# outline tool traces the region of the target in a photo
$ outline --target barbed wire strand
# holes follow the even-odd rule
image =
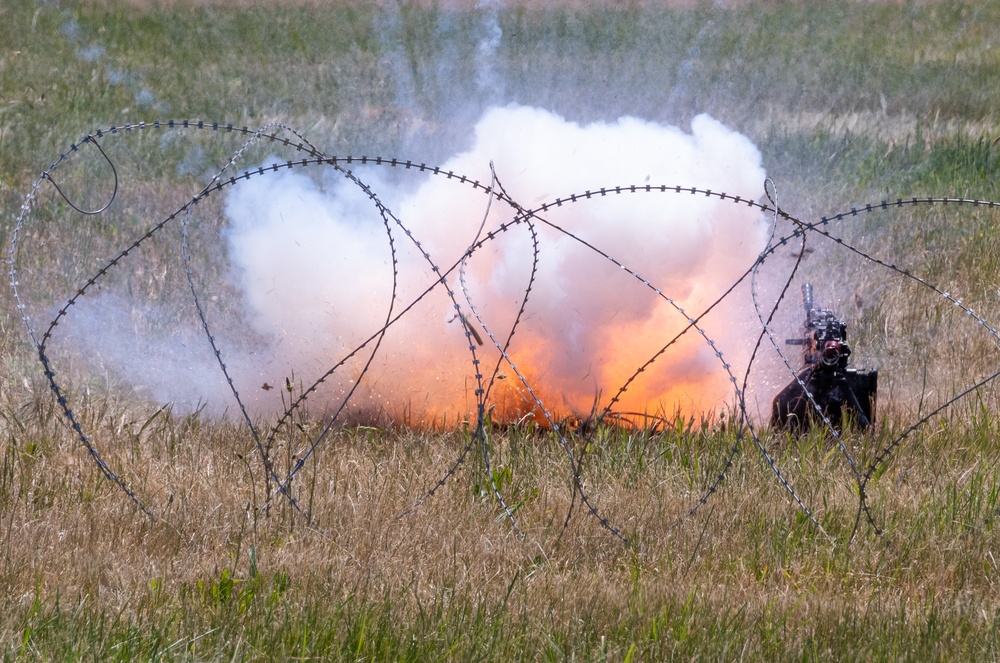
[[[75,304],[153,236],[180,216],[184,265],[196,311],[204,333],[260,454],[267,479],[279,486],[266,501],[281,493],[305,516],[288,487],[294,477],[328,436],[365,376],[388,329],[441,285],[463,324],[474,371],[477,421],[468,445],[442,479],[408,510],[434,493],[461,465],[474,442],[481,445],[485,470],[495,499],[518,534],[524,536],[493,477],[486,427],[490,393],[503,364],[513,371],[564,450],[571,470],[574,489],[563,532],[577,497],[602,527],[627,544],[629,540],[600,513],[585,490],[581,467],[587,446],[576,457],[560,424],[510,355],[515,331],[521,322],[536,277],[540,248],[535,224],[546,226],[619,268],[672,307],[686,322],[686,327],[639,367],[597,414],[598,397],[592,414],[596,423],[622,416],[613,409],[636,380],[687,333],[696,332],[721,364],[732,386],[740,417],[735,443],[712,484],[686,515],[690,517],[715,493],[733,464],[745,432],[751,437],[772,472],[810,521],[824,529],[795,492],[765,448],[747,411],[745,393],[761,341],[766,337],[802,389],[825,428],[832,433],[858,488],[858,517],[863,512],[876,535],[889,544],[868,503],[867,486],[907,437],[962,399],[1000,377],[1000,371],[984,377],[932,409],[876,452],[862,473],[837,431],[788,359],[770,328],[801,261],[801,253],[766,317],[758,296],[758,273],[765,260],[790,241],[799,241],[804,249],[807,233],[816,233],[867,261],[911,279],[956,306],[1000,342],[998,331],[961,300],[910,271],[865,252],[829,230],[831,223],[879,211],[908,206],[953,205],[1000,207],[1000,202],[950,197],[925,197],[857,207],[808,224],[784,212],[777,204],[773,182],[764,185],[772,206],[730,194],[696,187],[629,184],[570,194],[529,210],[517,203],[503,188],[491,163],[491,184],[487,186],[462,174],[410,160],[381,157],[326,156],[294,129],[276,123],[256,130],[194,120],[171,121],[109,127],[85,136],[44,171],[26,195],[12,229],[7,261],[9,282],[19,314],[61,410],[105,478],[113,482],[147,515],[154,516],[127,483],[107,464],[80,423],[56,374],[46,348],[56,329]],[[382,218],[390,247],[394,283],[384,324],[290,402],[265,438],[261,437],[227,368],[201,302],[189,248],[188,221],[194,206],[210,195],[244,180],[285,169],[331,165],[369,196]],[[120,181],[117,167],[98,139],[104,140],[147,129],[199,129],[243,134],[247,139],[201,191],[188,202],[152,226],[94,272],[56,312],[41,335],[37,335],[19,282],[18,259],[25,225],[33,212],[42,183],[48,181],[73,212],[97,216],[108,210],[118,197]],[[747,206],[772,215],[771,237],[755,263],[699,315],[690,315],[676,301],[617,258],[544,216],[549,210],[605,196],[641,193],[667,193],[697,195]],[[446,269],[441,268],[416,236],[349,168],[355,164],[402,168],[445,178],[487,194],[486,212],[465,254]],[[511,228],[523,225],[531,235],[533,260],[527,286],[512,324],[501,342],[476,305],[465,279],[466,265],[475,252]],[[277,433],[326,379],[371,344],[371,350],[357,380],[326,425],[282,479],[274,469],[269,450]],[[754,307],[762,328],[740,383],[721,350],[700,323],[749,276]],[[107,203],[95,210],[84,210],[65,193],[52,174],[83,146],[92,144],[111,168],[114,187]],[[399,228],[421,254],[435,278],[416,298],[396,312],[398,269],[393,227]],[[224,178],[250,146],[266,140],[307,155],[301,159],[263,166]],[[500,354],[489,378],[482,373],[473,329],[448,281],[455,270],[467,307]],[[514,213],[514,217],[483,236],[493,201],[503,201]],[[778,237],[776,231],[779,218],[793,223],[793,233]],[[851,540],[860,524],[856,518]]]

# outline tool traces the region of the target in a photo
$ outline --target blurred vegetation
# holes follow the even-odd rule
[[[495,26],[484,13],[413,9],[406,6],[294,8],[256,6],[237,10],[186,8],[138,9],[113,3],[56,4],[9,0],[0,11],[0,99],[0,176],[6,183],[32,172],[74,138],[101,126],[156,119],[195,118],[253,126],[277,117],[327,141],[332,152],[366,149],[375,154],[406,146],[408,139],[450,155],[465,139],[470,125],[485,105],[512,102],[542,106],[578,121],[611,120],[625,114],[682,125],[695,113],[707,112],[757,141],[765,152],[765,165],[776,172],[800,170],[795,144],[812,156],[833,154],[824,141],[854,139],[844,147],[872,159],[885,145],[866,143],[881,122],[919,129],[925,138],[945,132],[976,142],[996,140],[1000,89],[992,82],[1000,63],[993,26],[1000,23],[1000,7],[993,3],[933,3],[910,6],[873,3],[772,3],[729,9],[499,9]],[[837,120],[853,112],[864,116],[848,131],[830,131]],[[895,142],[920,141],[915,131],[905,131]],[[828,174],[829,163],[815,166]]]

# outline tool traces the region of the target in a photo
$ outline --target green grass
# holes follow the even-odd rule
[[[983,605],[954,610],[929,603],[916,616],[904,610],[874,619],[859,611],[819,615],[815,623],[789,625],[789,612],[769,606],[757,616],[748,615],[744,607],[722,607],[699,600],[694,594],[659,605],[653,615],[628,614],[602,634],[593,630],[594,622],[605,622],[604,616],[583,615],[580,622],[543,632],[508,612],[499,596],[493,605],[457,605],[446,595],[435,598],[420,617],[400,627],[389,598],[366,600],[350,597],[336,604],[306,605],[292,613],[281,609],[282,600],[271,587],[261,599],[253,586],[245,587],[211,608],[215,618],[197,626],[199,633],[177,627],[192,610],[186,605],[166,605],[143,620],[128,621],[112,616],[94,621],[80,606],[34,605],[31,618],[39,627],[25,630],[17,654],[28,658],[67,657],[90,660],[208,660],[265,656],[285,659],[422,661],[443,656],[450,660],[563,660],[575,658],[589,660],[726,660],[739,656],[777,660],[826,660],[833,656],[872,660],[980,659],[995,657],[1000,641],[996,614],[982,616]]]
[[[970,122],[982,131],[970,139],[994,138],[999,91],[990,83],[1000,58],[990,39],[1000,8],[945,2],[905,9],[889,5],[755,6],[724,11],[513,9],[498,14],[504,38],[491,59],[477,58],[476,47],[484,32],[476,15],[441,10],[392,12],[366,8],[256,8],[238,11],[189,8],[137,10],[112,3],[59,8],[14,0],[3,8],[2,138],[0,142],[0,176],[7,182],[16,173],[32,172],[81,133],[106,124],[170,117],[192,117],[252,125],[277,117],[309,131],[319,122],[322,137],[335,152],[365,148],[379,153],[400,145],[405,125],[417,117],[427,120],[449,155],[462,142],[470,115],[489,102],[510,100],[546,107],[578,120],[611,119],[626,114],[675,123],[706,111],[762,143],[769,169],[784,163],[781,143],[770,151],[767,138],[793,118],[809,114],[836,118],[852,112],[912,118],[928,132],[937,132],[949,122]],[[477,89],[477,68],[493,72],[502,89]],[[94,62],[79,58],[77,50],[92,44],[106,49]],[[145,107],[137,107],[137,93],[145,87],[155,96]],[[65,33],[68,22],[76,21],[79,35],[69,40]],[[452,130],[442,125],[457,115],[466,119]]]
[[[564,452],[546,432],[515,428],[491,430],[492,468],[526,538],[520,541],[492,496],[478,450],[443,488],[407,516],[397,518],[444,474],[467,438],[463,434],[345,428],[324,446],[296,481],[297,495],[316,518],[309,524],[283,503],[259,513],[265,487],[253,445],[243,428],[199,414],[183,416],[144,402],[123,386],[93,378],[72,395],[82,422],[159,518],[146,519],[93,466],[42,384],[8,294],[0,321],[0,560],[0,648],[5,660],[279,660],[730,660],[987,660],[998,657],[997,511],[1000,494],[996,389],[984,388],[904,440],[866,489],[883,539],[862,519],[856,534],[857,488],[842,453],[827,436],[763,440],[823,530],[798,510],[753,446],[744,443],[723,485],[691,519],[677,521],[713,481],[736,440],[732,426],[681,420],[661,432],[601,429],[590,440],[574,439],[584,485],[603,514],[631,540],[624,546],[576,504],[565,532],[572,482]],[[629,114],[681,125],[704,110],[745,133],[760,146],[784,208],[811,222],[867,201],[934,194],[1000,200],[995,30],[1000,4],[779,3],[728,9],[503,9],[497,14],[504,37],[492,58],[478,55],[482,17],[443,9],[307,8],[208,9],[184,5],[139,9],[115,2],[54,4],[9,0],[0,9],[0,202],[4,211],[3,244],[31,181],[63,151],[92,129],[144,120],[195,117],[254,127],[276,119],[301,129],[330,153],[403,154],[433,163],[461,149],[481,108],[501,100],[537,104],[583,122]],[[859,293],[868,301],[849,321],[857,347],[881,358],[882,387],[903,405],[886,413],[875,437],[848,436],[845,443],[863,466],[912,419],[928,388],[938,400],[993,368],[994,343],[964,313],[903,279],[870,269],[832,247],[828,261],[802,268],[817,280],[841,273],[830,302]],[[61,296],[122,240],[132,218],[144,218],[189,191],[202,170],[239,147],[239,139],[187,137],[175,143],[152,134],[112,148],[123,171],[137,174],[120,198],[126,208],[100,225],[71,224],[44,200],[35,209],[32,244],[42,248],[20,262],[49,293]],[[832,231],[919,273],[995,320],[996,211],[914,208],[836,223]],[[92,154],[58,172],[76,199],[96,207],[107,195],[100,187],[80,187],[104,165]],[[134,279],[144,298],[183,292],[184,283]],[[153,242],[143,250],[151,274],[171,253]],[[206,256],[223,249],[206,232],[197,246]],[[88,60],[80,50],[97,45],[104,50]]]

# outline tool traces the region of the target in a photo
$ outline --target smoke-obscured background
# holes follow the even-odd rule
[[[411,158],[489,182],[491,161],[507,193],[526,207],[602,186],[649,183],[701,187],[762,200],[764,175],[775,177],[779,205],[807,221],[886,195],[960,195],[990,197],[995,166],[988,79],[996,56],[984,31],[990,9],[943,4],[927,7],[869,6],[641,5],[623,7],[470,3],[460,6],[310,4],[276,13],[261,5],[234,14],[201,4],[144,8],[23,2],[4,10],[35,41],[4,56],[5,85],[13,90],[0,145],[6,183],[65,148],[65,139],[104,125],[183,116],[258,126],[276,120],[298,129],[327,155],[369,154]],[[314,168],[247,180],[193,214],[193,272],[227,362],[245,399],[267,409],[280,406],[284,382],[307,384],[383,325],[391,288],[392,255],[378,211],[352,184],[330,169]],[[684,323],[683,315],[610,263],[551,230],[541,235],[537,280],[512,352],[548,405],[582,414],[610,395]],[[229,392],[185,293],[180,224],[175,223],[75,307],[56,337],[66,349],[155,400],[225,410]],[[763,249],[771,220],[734,205],[668,195],[581,202],[546,217],[629,266],[692,314],[700,313]],[[57,227],[78,222],[64,208],[39,206],[20,252],[53,258],[28,285],[39,324],[114,252],[184,202],[240,147],[237,140],[166,133],[119,147],[106,141],[125,184],[115,205],[85,245]],[[935,339],[945,332],[909,318],[930,305],[920,291],[828,242],[809,245],[796,282],[814,281],[818,300],[847,318],[861,362],[893,368],[887,380],[930,367],[955,387],[967,377],[943,373],[955,360]],[[459,414],[472,407],[471,362],[461,318],[441,291],[391,327],[357,407],[377,413]],[[443,268],[451,266],[468,246],[487,212],[487,197],[442,178],[383,168],[358,172]],[[989,218],[914,218],[888,214],[836,227],[874,256],[947,279],[954,270],[933,260],[965,251],[974,264],[989,246],[961,244],[963,237],[989,239]],[[712,411],[731,405],[731,384],[711,346],[695,337],[678,345],[632,388],[622,406],[633,411]],[[528,279],[533,252],[522,226],[486,246],[469,260],[469,295],[492,331],[508,330]],[[727,361],[742,370],[759,328],[746,287],[704,321]],[[72,198],[96,208],[109,194],[107,163],[86,148],[59,171]],[[420,251],[398,234],[399,301],[405,305],[435,279]],[[797,260],[794,246],[771,257],[759,283],[766,305]],[[758,359],[762,399],[788,378],[774,355]],[[980,328],[943,307],[948,332],[989,344]],[[534,407],[512,378],[494,394],[513,409]],[[800,311],[793,297],[774,327],[778,338],[795,334]],[[361,355],[330,381],[331,394],[344,393],[365,361]],[[949,172],[927,165],[966,145],[979,149]],[[62,76],[40,75],[30,65],[55,52],[66,62]],[[287,157],[265,147],[242,155],[241,169]],[[513,215],[499,205],[485,221],[489,229]],[[246,48],[205,49],[210,43],[245,44]],[[486,346],[484,365],[496,363]]]

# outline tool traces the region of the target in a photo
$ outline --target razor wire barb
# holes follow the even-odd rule
[[[859,497],[852,540],[863,514],[877,537],[892,546],[872,511],[867,488],[905,439],[959,401],[1000,377],[1000,371],[991,373],[947,399],[909,425],[876,452],[862,469],[782,348],[773,330],[774,318],[798,272],[809,235],[828,240],[865,261],[903,277],[952,304],[1000,343],[998,330],[956,296],[907,269],[869,253],[830,230],[834,223],[882,211],[913,206],[947,205],[1000,208],[1000,202],[952,197],[919,197],[870,203],[812,222],[803,221],[779,207],[773,181],[765,182],[766,202],[694,186],[628,183],[571,193],[527,209],[505,190],[492,164],[489,184],[437,166],[395,157],[326,155],[292,127],[276,123],[256,129],[196,120],[171,120],[112,126],[84,136],[41,173],[25,197],[12,229],[7,261],[9,281],[16,307],[59,408],[103,476],[118,486],[135,505],[150,517],[157,517],[122,476],[109,466],[76,414],[46,348],[77,302],[94,290],[132,254],[176,220],[181,226],[181,251],[185,275],[198,322],[261,459],[270,490],[263,509],[278,495],[285,497],[296,511],[309,518],[292,493],[291,482],[328,438],[365,379],[389,331],[433,292],[443,289],[465,334],[474,381],[476,419],[466,444],[444,475],[401,516],[417,508],[452,477],[478,443],[491,493],[515,531],[523,535],[492,471],[488,438],[492,389],[505,366],[513,373],[565,453],[572,480],[572,496],[562,531],[567,527],[577,497],[604,530],[627,544],[629,539],[602,514],[586,490],[582,467],[587,446],[575,455],[566,427],[554,414],[514,358],[515,335],[523,320],[538,276],[541,248],[538,228],[546,228],[620,270],[677,313],[685,325],[637,367],[602,406],[596,396],[591,417],[594,430],[628,417],[614,408],[634,384],[685,336],[695,333],[712,354],[731,385],[738,417],[736,437],[709,486],[677,522],[693,516],[722,487],[747,437],[778,482],[807,519],[821,532],[825,530],[769,453],[748,410],[746,395],[752,368],[765,338],[798,384],[824,427],[829,431],[850,470]],[[225,353],[200,298],[198,278],[190,250],[188,223],[199,202],[240,182],[285,170],[329,167],[360,191],[379,215],[384,229],[392,272],[390,292],[382,323],[292,398],[265,434],[251,416],[225,361]],[[45,181],[78,215],[99,216],[111,208],[119,195],[120,171],[102,143],[149,130],[228,132],[244,138],[240,146],[192,199],[154,223],[90,275],[57,310],[40,335],[36,332],[21,285],[18,265],[26,228]],[[703,310],[691,313],[660,287],[629,266],[627,257],[614,256],[586,238],[548,219],[548,212],[611,196],[666,195],[702,197],[749,208],[771,216],[771,234],[757,260]],[[444,179],[484,195],[482,219],[465,252],[450,264],[439,264],[413,230],[381,200],[375,190],[352,169],[357,166],[402,169]],[[531,241],[529,276],[510,327],[501,334],[485,319],[466,279],[468,260],[502,235],[523,228]],[[294,456],[295,462],[282,477],[270,455],[276,438],[320,387],[359,355],[363,361],[355,379],[317,435]],[[747,279],[759,330],[750,358],[739,380],[726,356],[701,323]],[[85,209],[70,197],[56,179],[61,166],[86,146],[93,146],[109,167],[113,186],[107,200],[96,209]],[[404,236],[424,260],[431,278],[410,302],[399,300],[399,260],[397,240]],[[801,247],[772,305],[766,307],[760,300],[759,269],[789,243]],[[263,144],[292,150],[298,157],[241,171],[237,167],[251,146]],[[482,370],[481,338],[471,323],[473,318],[499,356],[489,373]],[[494,227],[487,226],[494,204],[505,206],[511,215]],[[791,223],[791,232],[779,236],[777,232],[779,220]]]

